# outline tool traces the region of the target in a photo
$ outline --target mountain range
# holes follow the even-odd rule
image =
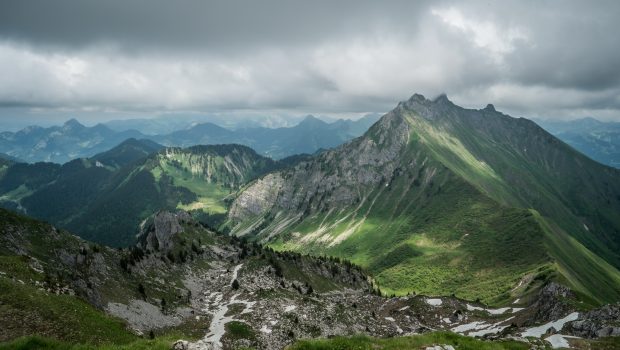
[[[339,120],[329,123],[309,115],[297,125],[292,127],[271,128],[261,127],[243,128],[232,130],[224,128],[212,123],[202,123],[193,125],[187,128],[160,135],[148,135],[133,129],[120,131],[116,131],[103,124],[99,124],[92,127],[86,127],[73,118],[63,125],[46,128],[33,126],[14,133],[10,132],[0,132],[0,151],[6,154],[5,158],[9,157],[32,163],[42,161],[47,162],[64,163],[74,159],[91,157],[112,148],[128,138],[147,139],[171,147],[184,147],[211,144],[241,144],[251,147],[263,155],[278,159],[297,154],[306,153],[311,154],[319,150],[334,147],[362,134],[378,119],[379,115],[371,114],[356,120]]]
[[[134,130],[117,132],[110,129],[101,124],[91,127],[87,127],[81,124],[76,119],[71,119],[62,125],[45,128],[37,126],[31,126],[16,132],[0,132],[0,151],[12,157],[28,162],[44,161],[49,162],[63,163],[76,158],[91,156],[109,149],[129,138],[143,138],[142,134]]]
[[[536,122],[555,136],[591,158],[602,163],[618,168],[620,168],[620,123],[616,122],[604,122],[591,118],[586,118],[569,121],[537,120]]]
[[[551,326],[532,326],[547,322],[572,335],[595,337],[620,334],[616,323],[620,309],[609,304],[620,302],[620,170],[595,162],[528,119],[509,117],[489,105],[482,109],[466,109],[453,104],[445,94],[431,100],[416,93],[363,131],[363,123],[341,121],[329,124],[310,117],[294,128],[228,130],[209,123],[170,133],[161,143],[177,142],[183,146],[171,147],[146,139],[131,138],[108,150],[61,164],[41,162],[30,164],[0,157],[0,207],[0,233],[0,283],[8,293],[0,299],[0,316],[10,326],[0,331],[0,341],[35,332],[68,342],[123,343],[138,341],[134,334],[160,336],[164,343],[148,343],[168,349],[177,333],[191,340],[175,342],[174,348],[187,349],[256,347],[281,348],[299,339],[363,333],[380,337],[438,329],[453,333],[423,339],[424,343],[463,344],[460,335],[518,339],[527,342],[505,345],[509,348],[527,348],[549,338]],[[337,137],[351,139],[324,150],[273,160],[278,149],[303,153],[327,145]],[[241,144],[191,145],[195,142],[214,143],[246,134],[261,152]],[[65,320],[58,316],[58,309],[77,310]],[[66,324],[73,322],[85,324],[73,333]],[[353,347],[346,338],[340,349]],[[119,319],[132,330],[122,329]],[[301,342],[298,348],[314,348]]]

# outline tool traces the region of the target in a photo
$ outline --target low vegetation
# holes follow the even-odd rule
[[[468,337],[461,336],[451,333],[438,332],[434,333],[403,337],[380,339],[363,336],[347,337],[338,337],[330,339],[304,340],[299,341],[287,349],[292,350],[346,350],[350,349],[363,350],[375,350],[379,349],[384,350],[416,350],[427,346],[442,345],[451,345],[460,350],[525,350],[530,348],[528,344],[515,341],[483,341]]]

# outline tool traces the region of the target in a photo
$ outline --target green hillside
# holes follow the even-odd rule
[[[386,301],[370,293],[372,284],[358,267],[330,259],[320,259],[289,253],[280,253],[224,235],[213,232],[197,222],[186,212],[159,212],[145,220],[140,229],[136,245],[126,249],[115,249],[86,241],[45,223],[0,209],[0,337],[0,349],[22,348],[95,349],[149,349],[153,347],[170,349],[173,342],[179,339],[198,340],[208,333],[214,314],[210,306],[226,308],[236,321],[227,326],[224,347],[236,349],[235,341],[249,338],[253,348],[283,348],[283,344],[294,341],[287,333],[294,329],[299,338],[321,333],[320,328],[308,328],[310,324],[322,324],[324,314],[341,315],[342,310],[333,309],[333,295],[348,293],[361,301],[363,296],[375,303]],[[264,317],[245,314],[239,300],[260,304],[260,310],[276,310],[288,305],[309,305],[320,308],[301,322],[291,310],[277,315],[285,327],[273,328],[279,339],[256,339]],[[359,320],[352,318],[341,320],[349,327],[354,327]],[[223,298],[208,303],[205,299],[215,295]],[[368,318],[372,311],[362,310]]]
[[[97,242],[115,246],[127,246],[132,244],[140,222],[157,211],[163,209],[182,209],[191,211],[208,223],[215,225],[224,218],[232,193],[251,180],[288,163],[275,161],[259,155],[248,147],[237,145],[196,146],[184,149],[178,148],[165,148],[158,152],[161,147],[148,140],[127,140],[115,148],[89,159],[78,159],[62,165],[50,163],[16,164],[7,163],[0,168],[0,205],[6,208],[21,211],[39,219],[46,220],[78,234],[82,237]]]
[[[512,118],[497,112],[490,106],[482,110],[466,110],[454,105],[443,96],[434,101],[415,95],[385,116],[362,137],[287,170],[267,175],[245,189],[232,205],[226,226],[239,235],[252,235],[278,249],[345,257],[369,270],[386,293],[404,294],[412,292],[436,295],[450,295],[500,304],[525,296],[548,279],[560,279],[594,302],[620,301],[620,273],[617,269],[617,251],[620,204],[620,176],[617,170],[600,165],[579,154],[527,120]]]

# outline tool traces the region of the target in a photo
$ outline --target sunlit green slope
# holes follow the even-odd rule
[[[505,116],[488,107],[483,110],[466,110],[454,105],[443,96],[432,102],[416,95],[385,116],[362,137],[290,169],[265,176],[241,192],[231,208],[227,225],[236,235],[253,235],[277,248],[345,257],[367,268],[387,293],[404,294],[410,292],[459,296],[497,304],[526,295],[547,279],[562,279],[596,302],[620,300],[620,282],[613,248],[618,239],[618,211],[612,211],[619,203],[618,171],[598,164],[577,153],[530,122]],[[578,187],[574,183],[579,180],[592,182]]]

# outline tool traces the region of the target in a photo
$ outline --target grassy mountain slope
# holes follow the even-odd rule
[[[91,158],[91,160],[97,161],[105,166],[117,168],[125,166],[143,158],[164,148],[165,147],[149,140],[137,140],[133,138],[130,138],[108,151],[98,154]]]
[[[255,177],[275,168],[276,163],[269,159],[258,155],[248,147],[236,145],[224,145],[220,146],[196,146],[185,149],[175,148],[167,148],[135,165],[121,169],[113,177],[106,189],[75,219],[68,224],[68,228],[88,239],[113,245],[127,245],[132,243],[136,229],[142,220],[159,210],[177,208],[195,212],[211,223],[217,222],[225,213],[227,206],[227,198],[238,188]]]
[[[117,172],[99,196],[78,217],[66,226],[89,239],[115,245],[126,245],[131,243],[137,226],[142,220],[158,210],[178,208],[201,212],[215,219],[225,213],[227,205],[225,201],[232,191],[255,177],[274,168],[275,163],[269,159],[260,156],[245,146],[197,146],[186,149],[168,148],[152,156],[133,166],[124,168]]]
[[[87,239],[115,246],[126,246],[132,244],[138,226],[142,220],[161,209],[183,209],[192,211],[213,225],[225,215],[230,195],[246,183],[264,173],[289,164],[288,160],[280,163],[261,156],[245,146],[235,145],[194,146],[186,149],[169,148],[156,152],[162,147],[150,141],[129,139],[111,150],[88,159],[77,159],[62,165],[50,163],[22,164],[7,164],[0,173],[0,196],[3,207],[21,211],[40,219],[46,220],[77,233]]]
[[[425,111],[424,118],[412,118],[425,143],[432,146],[434,154],[442,159],[444,164],[480,188],[489,196],[506,205],[537,209],[543,216],[551,218],[567,232],[615,266],[620,268],[620,180],[620,171],[600,164],[579,153],[545,131],[529,120],[512,118],[497,112],[490,106],[482,110],[467,110],[454,105],[443,96],[434,102],[426,100],[409,100],[406,108]],[[467,150],[474,158],[454,157],[461,149]],[[493,171],[483,175],[479,170],[481,166]],[[454,142],[446,142],[450,137],[457,142],[458,147],[454,147]],[[423,126],[424,120],[432,121],[428,127]]]
[[[276,248],[345,257],[367,268],[387,293],[405,294],[410,291],[481,299],[496,305],[525,294],[548,278],[567,278],[573,287],[598,302],[620,300],[619,270],[594,254],[593,249],[613,264],[615,255],[604,245],[612,244],[617,237],[613,232],[618,215],[608,211],[603,204],[616,198],[617,173],[588,160],[541,130],[529,130],[533,123],[504,116],[489,107],[481,111],[467,110],[455,106],[443,96],[432,102],[417,94],[385,116],[362,137],[290,169],[267,175],[242,191],[231,207],[227,224],[236,235],[252,234]],[[611,228],[584,235],[584,223],[590,227],[601,221],[611,224]],[[592,181],[578,190],[568,188],[577,179]],[[576,165],[593,168],[569,171]],[[596,281],[609,281],[597,287]],[[539,215],[528,208],[538,209]]]
[[[137,338],[128,331],[120,320],[107,316],[83,300],[70,294],[65,281],[67,277],[80,271],[69,271],[68,266],[63,269],[59,259],[63,259],[63,251],[66,258],[79,255],[81,242],[76,238],[62,232],[58,232],[49,225],[0,209],[0,286],[3,291],[0,295],[0,317],[3,325],[0,331],[0,340],[5,341],[20,336],[36,334],[53,337],[69,341],[99,343],[103,342],[126,343]]]

